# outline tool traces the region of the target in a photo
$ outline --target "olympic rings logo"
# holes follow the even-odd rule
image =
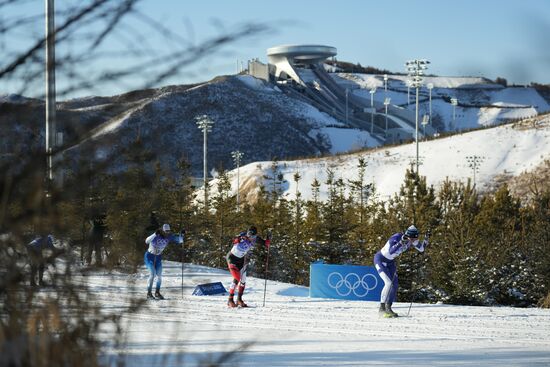
[[[369,292],[377,287],[378,281],[376,277],[372,274],[367,274],[362,277],[355,273],[348,273],[345,277],[341,274],[337,272],[333,272],[327,276],[327,282],[330,287],[336,290],[337,294],[344,297],[349,295],[353,292],[354,295],[361,298],[366,296]],[[372,278],[374,286],[370,286],[368,281]]]

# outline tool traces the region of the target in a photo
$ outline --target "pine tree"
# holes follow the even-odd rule
[[[514,299],[524,298],[524,293],[519,285],[522,281],[518,270],[524,258],[521,249],[521,224],[520,202],[512,197],[506,185],[504,185],[492,196],[487,196],[482,200],[480,211],[474,223],[477,231],[477,245],[480,250],[480,258],[484,260],[487,273],[484,285],[487,293],[486,303],[510,303]]]
[[[311,185],[312,198],[305,203],[306,212],[304,222],[304,237],[307,239],[306,250],[310,255],[310,261],[318,261],[321,257],[321,248],[323,241],[323,235],[322,230],[323,226],[322,209],[322,203],[320,200],[320,189],[321,185],[317,178],[315,178]]]
[[[358,162],[358,176],[356,180],[348,180],[350,191],[350,202],[349,209],[346,215],[347,220],[351,222],[351,228],[349,234],[349,242],[352,247],[352,255],[354,263],[364,263],[367,252],[367,239],[373,237],[373,232],[372,223],[374,219],[374,210],[375,206],[368,202],[372,200],[374,192],[373,184],[369,184],[365,183],[367,163],[364,157],[359,157]]]
[[[288,212],[285,201],[282,202],[283,206],[280,205],[283,191],[284,177],[280,169],[278,162],[274,160],[268,174],[263,177],[264,182],[260,187],[260,192],[257,201],[253,207],[251,212],[249,225],[254,224],[263,236],[268,229],[273,229],[272,233],[273,237],[272,245],[269,250],[271,254],[270,258],[272,262],[268,276],[273,279],[279,279],[278,276],[282,277],[289,274],[286,269],[278,267],[274,261],[286,262],[282,250],[288,247],[288,233],[289,226],[276,224],[281,222],[281,217],[283,212]],[[251,273],[257,276],[264,277],[266,273],[266,264],[267,252],[265,248],[257,248],[251,263]]]
[[[328,201],[322,205],[322,216],[324,220],[324,228],[325,242],[321,247],[321,255],[327,262],[332,264],[347,263],[351,261],[350,250],[347,242],[348,238],[347,235],[350,229],[350,223],[346,221],[345,212],[348,202],[344,190],[345,186],[342,179],[335,179],[333,170],[328,167],[327,172]]]
[[[136,265],[141,263],[145,249],[145,245],[143,236],[144,230],[148,225],[149,214],[153,211],[154,206],[157,201],[157,193],[152,190],[153,180],[147,172],[152,157],[149,152],[144,149],[141,141],[137,140],[132,145],[124,156],[127,169],[116,176],[111,176],[102,187],[102,195],[109,204],[106,216],[106,223],[109,230],[111,240],[109,261],[114,264],[127,264]]]
[[[478,196],[469,179],[466,184],[453,182],[447,179],[443,184],[438,195],[438,203],[441,213],[441,224],[433,230],[433,243],[429,246],[431,274],[430,279],[437,299],[447,302],[466,303],[481,303],[485,293],[479,287],[484,270],[480,267],[482,259],[475,245],[475,227],[473,223],[479,211]]]
[[[211,257],[210,266],[217,266],[221,268],[225,268],[225,256],[237,226],[236,219],[236,197],[230,195],[231,185],[226,171],[221,171],[218,179],[217,190],[212,199],[212,207],[215,211],[214,231],[217,235],[217,245],[210,249]]]
[[[530,280],[530,285],[527,297],[532,304],[536,303],[542,306],[549,307],[548,301],[550,301],[550,187],[547,186],[544,191],[537,192],[533,201],[522,217],[524,223],[522,237],[522,246],[525,250],[526,258],[526,271]]]
[[[395,224],[396,231],[402,231],[413,223],[420,231],[424,231],[435,226],[439,217],[438,209],[435,203],[435,195],[433,187],[427,186],[425,177],[419,177],[417,172],[413,171],[412,167],[406,171],[404,184],[400,188],[399,196],[395,195],[394,200],[390,201],[389,212],[389,224]],[[427,254],[418,254],[413,250],[410,255],[401,256],[399,263],[400,284],[404,284],[400,289],[400,294],[406,297],[411,297],[414,292],[417,299],[422,299],[422,297],[418,298],[417,292],[427,280],[427,264],[429,260]]]
[[[311,255],[308,250],[306,234],[304,230],[304,205],[299,188],[299,183],[301,179],[301,176],[297,171],[293,176],[296,188],[295,193],[295,199],[290,203],[293,207],[292,214],[292,242],[294,262],[292,266],[293,270],[292,279],[292,283],[306,285],[308,284],[309,264],[312,260]]]

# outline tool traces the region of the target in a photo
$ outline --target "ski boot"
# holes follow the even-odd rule
[[[227,305],[230,308],[236,308],[237,306],[237,305],[234,301],[233,297],[230,296],[228,300]]]
[[[149,292],[148,290],[147,296],[147,300],[155,300],[155,298],[150,290]]]
[[[386,312],[385,304],[384,303],[380,303],[379,311],[377,312],[379,312],[379,316],[383,317]]]
[[[159,300],[163,300],[165,299],[161,294],[159,290],[156,290],[155,294],[155,298]]]
[[[249,307],[248,306],[242,299],[238,299],[237,302],[237,306],[243,308]]]
[[[392,303],[386,303],[385,306],[385,312],[383,316],[383,317],[388,318],[393,318],[398,317],[398,314],[394,312],[391,308]]]

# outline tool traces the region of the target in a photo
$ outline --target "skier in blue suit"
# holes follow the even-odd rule
[[[160,292],[160,290],[162,279],[162,259],[161,255],[163,251],[169,243],[183,244],[184,236],[184,231],[182,230],[179,236],[172,234],[169,224],[163,224],[162,228],[158,230],[147,238],[144,242],[149,246],[144,256],[144,261],[146,266],[150,272],[150,275],[148,279],[148,288],[147,299],[164,299]],[[157,279],[155,296],[151,293],[155,275]]]
[[[396,299],[398,285],[398,281],[396,265],[394,259],[402,253],[413,247],[420,252],[423,252],[428,244],[428,239],[430,234],[429,230],[426,234],[423,242],[419,243],[419,231],[413,224],[403,233],[395,233],[390,237],[382,249],[375,254],[374,259],[375,266],[381,278],[384,282],[384,286],[381,295],[379,314],[384,317],[397,317],[398,315],[391,308],[392,304]]]
[[[48,235],[38,236],[29,243],[26,246],[29,258],[29,262],[31,270],[30,285],[32,286],[36,286],[36,279],[38,273],[38,283],[41,287],[45,285],[43,279],[45,269],[47,263],[53,263],[52,261],[60,250],[56,249],[53,243],[55,238],[49,233]],[[43,253],[48,250],[54,254],[45,258]]]

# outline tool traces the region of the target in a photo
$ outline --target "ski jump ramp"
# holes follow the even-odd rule
[[[325,69],[323,65],[324,61],[336,55],[337,51],[335,47],[320,45],[283,45],[267,49],[268,62],[274,67],[270,72],[277,80],[291,79],[298,85],[304,88],[305,98],[309,98],[329,113],[340,119],[344,116],[350,126],[368,129],[371,124],[370,111],[370,101],[347,91],[340,85],[333,78]],[[388,119],[405,131],[414,132],[414,116],[409,116],[411,111],[394,111],[399,113],[394,117],[393,106],[389,108]],[[376,111],[385,108],[380,102],[374,103],[375,113],[374,133],[381,136],[385,132],[383,124],[384,114]],[[302,69],[310,69],[315,77],[316,81],[306,80],[300,75]],[[356,113],[347,114],[348,108]]]
[[[328,58],[336,55],[336,48],[328,46],[316,45],[283,45],[270,48],[267,51],[269,63],[275,66],[275,77],[279,78],[284,74],[291,78],[299,84],[306,87],[306,85],[295,70],[294,65],[302,64],[309,65],[322,63]]]

